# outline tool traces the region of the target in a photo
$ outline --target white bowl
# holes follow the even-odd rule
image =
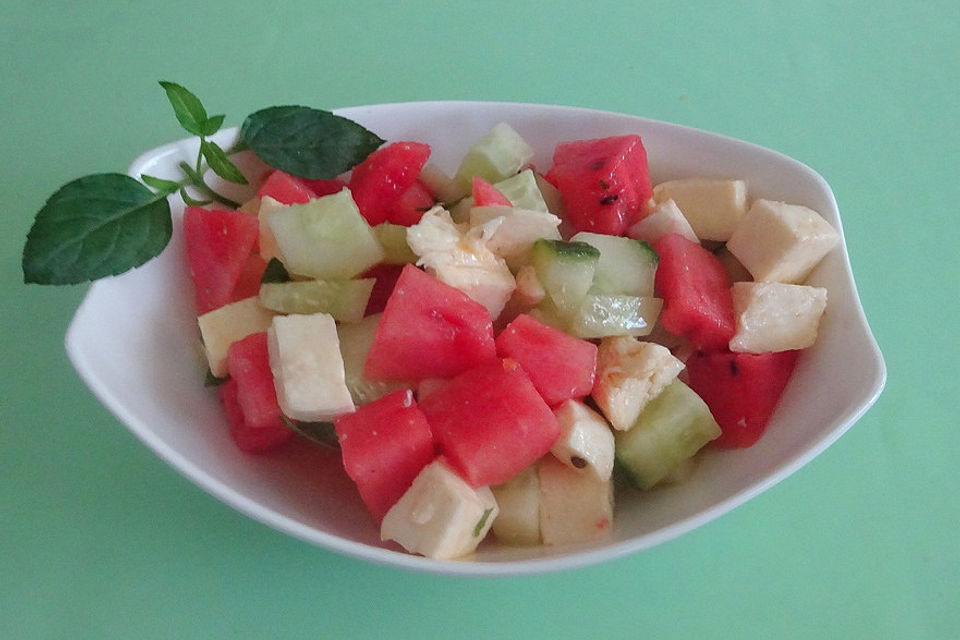
[[[276,529],[328,549],[377,563],[443,574],[474,575],[528,574],[588,565],[648,548],[699,526],[754,497],[800,468],[844,433],[874,402],[885,384],[885,366],[858,299],[845,245],[829,254],[811,276],[811,283],[829,289],[829,304],[816,345],[804,353],[765,436],[752,448],[732,451],[707,450],[693,477],[681,484],[643,494],[625,489],[618,493],[614,529],[607,539],[579,546],[512,548],[486,541],[469,560],[437,561],[410,555],[380,542],[378,531],[343,472],[336,452],[310,446],[294,447],[275,456],[243,455],[231,442],[216,394],[203,387],[204,366],[196,353],[197,330],[182,239],[177,233],[162,255],[132,272],[92,284],[65,337],[67,352],[76,370],[98,398],[149,448],[197,485],[240,511]],[[408,139],[430,142],[434,161],[451,173],[468,145],[502,120],[517,129],[537,150],[536,165],[549,168],[551,150],[560,141],[632,133],[643,136],[654,182],[685,176],[738,177],[748,181],[750,195],[806,205],[818,211],[843,234],[836,202],[828,184],[807,166],[775,152],[748,143],[697,130],[631,116],[573,108],[522,104],[463,102],[421,102],[356,107],[337,111],[389,140]],[[195,158],[197,141],[185,140],[151,150],[134,161],[128,173],[175,177],[178,160]],[[177,229],[184,204],[171,199]],[[220,133],[219,141],[228,143],[237,130]]]

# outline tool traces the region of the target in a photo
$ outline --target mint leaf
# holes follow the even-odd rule
[[[231,162],[222,148],[214,142],[205,139],[201,141],[200,151],[211,169],[219,176],[230,182],[245,185],[248,183],[241,171]]]
[[[141,174],[140,178],[144,183],[153,188],[163,195],[168,195],[174,193],[181,188],[181,184],[175,181],[160,178],[148,175],[149,174]]]
[[[331,179],[357,165],[383,143],[382,139],[355,122],[326,111],[300,106],[280,106],[260,110],[247,117],[240,130],[240,147],[250,148],[262,160],[272,167],[300,177],[311,179]]]
[[[192,134],[200,136],[207,135],[204,130],[208,120],[206,111],[199,99],[192,93],[180,85],[172,82],[160,81],[159,84],[163,87],[172,106],[177,119],[185,130]]]
[[[190,206],[201,207],[211,204],[214,200],[201,200],[193,198],[190,196],[185,187],[181,187],[180,191],[180,195],[186,205]]]
[[[74,284],[121,273],[141,265],[161,252],[172,236],[172,223],[169,205],[163,195],[154,193],[148,188],[129,176],[114,173],[86,176],[66,184],[50,197],[38,213],[28,234],[22,257],[24,283],[51,284]]]
[[[200,135],[209,136],[214,135],[221,127],[225,118],[225,115],[216,115],[208,118],[203,125],[203,133]]]

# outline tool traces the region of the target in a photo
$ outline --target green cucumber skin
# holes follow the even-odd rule
[[[640,489],[650,489],[666,477],[683,462],[692,457],[705,445],[720,435],[720,429],[706,405],[699,396],[679,380],[675,380],[647,405],[630,430],[615,433],[615,458],[618,464]]]
[[[376,279],[368,278],[353,280],[311,280],[261,284],[259,295],[260,301],[263,306],[276,312],[301,314],[328,313],[336,320],[342,322],[357,322],[362,318]]]
[[[591,245],[584,242],[571,242],[559,240],[540,239],[535,242],[533,250],[545,257],[552,255],[554,259],[567,261],[571,260],[580,261],[589,261],[594,262],[600,259],[600,251]]]

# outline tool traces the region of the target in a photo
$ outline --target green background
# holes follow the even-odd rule
[[[958,119],[960,7],[955,0],[920,2],[466,2],[44,2],[0,0],[0,168],[0,267],[2,383],[0,398],[0,638],[438,637],[865,638],[951,638],[960,634],[958,359]],[[99,404],[78,379],[63,353],[62,336],[85,290],[21,285],[19,255],[34,213],[58,186],[85,173],[121,170],[141,151],[183,136],[156,82],[173,79],[196,91],[213,113],[226,113],[228,126],[264,105],[298,103],[328,108],[372,103],[432,99],[480,99],[565,104],[624,112],[720,132],[781,151],[816,168],[836,191],[861,298],[888,365],[888,386],[876,405],[836,444],[788,480],[725,516],[667,544],[608,564],[538,577],[470,580],[402,572],[339,556],[275,532],[212,499],[157,459]]]

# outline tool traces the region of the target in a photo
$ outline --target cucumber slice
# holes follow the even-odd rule
[[[407,226],[385,222],[372,227],[373,231],[383,250],[384,254],[383,263],[387,264],[400,265],[410,263],[416,263],[418,257],[412,250],[407,241]]]
[[[619,335],[646,336],[652,331],[663,305],[662,299],[647,296],[613,295],[591,291],[585,297],[576,317],[571,324],[571,334],[581,338],[600,338]]]
[[[307,203],[285,206],[269,212],[267,222],[277,243],[278,255],[290,273],[320,279],[350,279],[383,260],[384,253],[372,230],[360,213],[348,189],[344,189],[337,193],[311,200]]]
[[[455,177],[459,186],[469,194],[474,176],[480,176],[493,185],[515,174],[533,158],[534,150],[514,129],[505,123],[498,123],[491,131],[476,142],[465,155]]]
[[[381,314],[373,314],[358,322],[339,324],[337,328],[340,351],[344,366],[345,383],[355,405],[359,406],[376,400],[392,392],[409,387],[406,383],[393,381],[385,382],[368,380],[364,374],[367,357],[373,342]]]
[[[508,198],[515,208],[545,212],[549,212],[548,208],[537,181],[534,173],[530,168],[494,184],[495,187]]]
[[[581,242],[566,242],[557,240],[539,239],[533,245],[530,255],[530,263],[536,271],[537,276],[548,296],[554,304],[561,317],[571,318],[577,313],[593,283],[594,275],[600,256],[600,251],[588,244]]]
[[[321,312],[329,314],[336,320],[342,322],[355,322],[362,319],[375,281],[373,278],[352,280],[315,280],[262,283],[259,292],[260,304],[267,309],[286,314],[312,314]]]
[[[588,243],[600,251],[600,257],[595,276],[595,285],[598,290],[605,294],[636,296],[654,296],[654,280],[659,257],[652,247],[645,242],[625,237],[606,235],[588,232],[578,232],[569,240]]]
[[[648,403],[630,430],[615,432],[615,456],[618,464],[640,489],[648,489],[670,476],[672,472],[693,456],[706,444],[720,435],[721,430],[704,401],[680,380],[675,380]]]

